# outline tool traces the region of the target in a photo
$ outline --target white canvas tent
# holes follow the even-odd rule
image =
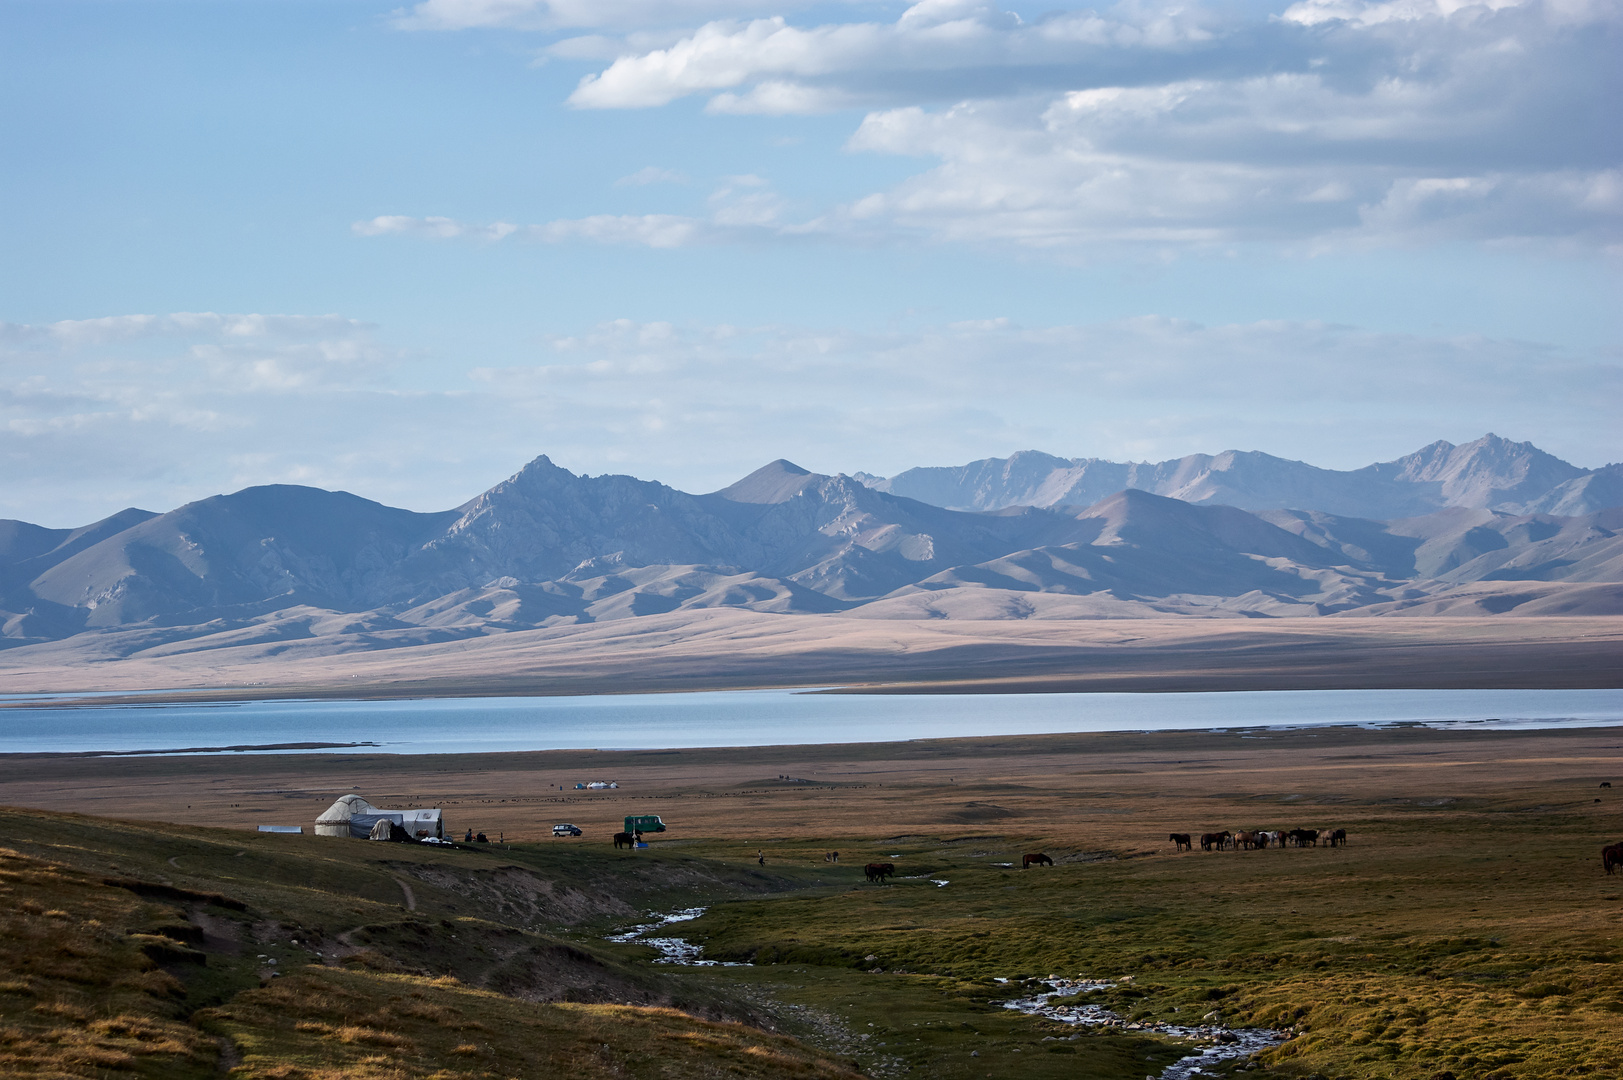
[[[443,814],[440,809],[385,810],[374,806],[360,795],[344,795],[317,819],[315,826],[316,835],[325,836],[388,839],[390,835],[389,824],[400,825],[412,839],[444,838]],[[381,837],[377,828],[382,822]]]

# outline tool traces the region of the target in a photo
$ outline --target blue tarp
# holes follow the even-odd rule
[[[350,835],[354,838],[369,839],[376,823],[380,820],[387,820],[396,825],[402,825],[405,817],[400,813],[383,812],[371,814],[355,814],[349,820]]]

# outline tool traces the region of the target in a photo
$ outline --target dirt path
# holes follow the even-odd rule
[[[413,890],[409,884],[401,877],[396,876],[393,878],[400,887],[404,896],[404,900],[405,906],[408,911],[416,911],[417,905]]]

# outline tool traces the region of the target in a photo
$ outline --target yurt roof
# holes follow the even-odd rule
[[[317,820],[318,824],[326,822],[336,823],[349,820],[353,815],[368,813],[375,809],[367,800],[357,795],[349,794],[339,797]]]

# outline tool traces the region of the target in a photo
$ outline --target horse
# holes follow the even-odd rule
[[[1611,783],[1608,781],[1604,781],[1600,783],[1599,787],[1604,789],[1608,789],[1612,787]]]
[[[1200,841],[1203,851],[1208,851],[1213,850],[1214,845],[1220,846],[1222,834],[1216,833],[1206,833],[1201,835]]]
[[[1044,853],[1029,853],[1022,856],[1022,869],[1026,869],[1033,865],[1039,865],[1054,866],[1053,860]]]
[[[1316,846],[1319,834],[1319,830],[1297,829],[1292,829],[1289,835],[1297,847]]]
[[[1173,833],[1169,835],[1169,840],[1175,843],[1175,851],[1192,850],[1191,839],[1190,834],[1185,834]]]
[[[613,841],[615,849],[625,848],[634,849],[636,841],[635,837],[632,833],[624,832],[618,832],[613,835]]]
[[[1602,860],[1605,873],[1609,875],[1614,873],[1614,868],[1623,864],[1623,843],[1616,843],[1602,849]]]
[[[1331,847],[1344,846],[1347,842],[1347,834],[1345,828],[1337,828],[1330,833],[1329,842]]]
[[[1242,831],[1234,836],[1234,845],[1236,850],[1242,849],[1251,850],[1261,845],[1256,833],[1251,831]]]
[[[894,863],[869,863],[864,868],[865,876],[869,882],[883,883],[885,879],[895,874]]]
[[[1220,851],[1226,847],[1232,849],[1236,847],[1233,833],[1226,830],[1217,834],[1217,846]]]
[[[837,851],[832,851],[825,854],[825,862],[832,863],[838,863],[839,855]]]

